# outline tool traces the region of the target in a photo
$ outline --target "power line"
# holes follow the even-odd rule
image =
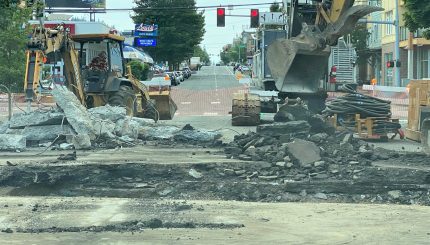
[[[54,8],[56,9],[50,8],[46,8],[45,11],[49,13],[53,13],[57,12],[66,13],[70,12],[73,13],[100,13],[118,11],[163,11],[196,10],[200,10],[220,8],[248,7],[257,6],[271,5],[276,3],[281,4],[281,2],[269,2],[267,3],[252,3],[244,4],[222,5],[196,6],[182,7],[173,7],[151,8],[145,8],[141,7],[131,8],[115,8],[95,9],[91,8],[77,9],[73,9],[67,8],[69,9]]]

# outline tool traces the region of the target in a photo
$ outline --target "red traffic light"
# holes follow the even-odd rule
[[[225,8],[217,8],[217,27],[225,27]]]
[[[217,11],[217,15],[222,16],[226,15],[225,14],[225,9],[223,8],[218,8]]]
[[[257,9],[251,9],[251,17],[258,17],[259,15],[259,10]]]
[[[251,22],[250,27],[253,28],[258,28],[260,24],[259,21],[261,20],[259,20],[260,18],[259,13],[259,9],[251,9]]]
[[[386,65],[388,69],[389,68],[393,68],[395,64],[395,62],[393,61],[387,61]]]

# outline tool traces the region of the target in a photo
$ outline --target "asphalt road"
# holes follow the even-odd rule
[[[203,90],[212,90],[216,92],[216,90],[228,88],[232,88],[240,86],[240,85],[235,76],[232,67],[222,66],[203,66],[201,70],[196,73],[198,74],[193,74],[193,76],[176,88],[179,89],[184,89],[200,91]]]
[[[190,78],[178,86],[172,88],[172,96],[178,107],[176,117],[187,116],[228,116],[231,109],[233,94],[245,89],[244,86],[239,83],[235,76],[231,67],[221,66],[205,66]]]

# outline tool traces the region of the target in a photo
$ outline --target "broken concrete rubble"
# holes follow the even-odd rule
[[[80,135],[80,134],[87,135],[92,139],[96,139],[97,132],[94,128],[92,122],[90,114],[84,106],[80,102],[74,93],[70,91],[65,87],[58,87],[52,91],[53,98],[57,104],[63,111],[67,118],[69,123],[77,134]]]
[[[55,110],[51,111],[32,111],[34,112],[15,114],[9,122],[9,129],[21,129],[28,126],[32,126],[55,125],[60,125],[64,123],[65,117],[64,113]]]
[[[279,123],[267,124],[261,125],[257,127],[257,133],[263,134],[269,136],[290,135],[309,134],[311,128],[308,122],[304,121],[291,121],[293,122]]]
[[[46,125],[44,126],[28,126],[22,131],[22,135],[27,138],[25,139],[28,141],[43,142],[52,141],[58,138],[59,137],[69,135],[73,135],[73,129],[68,125]]]
[[[126,136],[136,140],[138,138],[139,134],[140,125],[138,121],[130,119],[131,118],[124,118],[126,119],[121,119],[116,122],[114,130],[116,135],[121,137]]]
[[[14,151],[18,150],[21,151],[26,149],[26,139],[25,137],[21,135],[1,134],[0,135],[0,151]]]
[[[204,130],[181,130],[177,132],[174,135],[173,139],[178,142],[190,143],[195,142],[199,142],[206,143],[213,142],[221,137],[221,135],[215,132],[212,132]]]
[[[90,116],[95,117],[103,120],[107,120],[115,123],[119,120],[124,119],[126,116],[126,108],[122,107],[116,107],[108,105],[104,106],[98,107],[88,109],[88,112],[92,115]]]
[[[288,144],[288,150],[290,154],[290,156],[297,160],[299,164],[303,166],[304,165],[313,163],[321,160],[321,158],[320,153],[321,155],[320,149],[315,143],[303,140],[297,139],[292,142]]]
[[[0,126],[0,134],[6,134],[7,130],[8,130],[10,125],[9,122],[4,122],[6,123],[2,123]]]

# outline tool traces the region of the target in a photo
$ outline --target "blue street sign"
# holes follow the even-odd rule
[[[135,27],[134,36],[137,37],[145,36],[149,36],[153,37],[158,36],[158,25],[152,25],[140,24],[136,24]]]
[[[135,46],[138,47],[156,47],[157,45],[157,40],[155,39],[136,38],[135,39]]]

